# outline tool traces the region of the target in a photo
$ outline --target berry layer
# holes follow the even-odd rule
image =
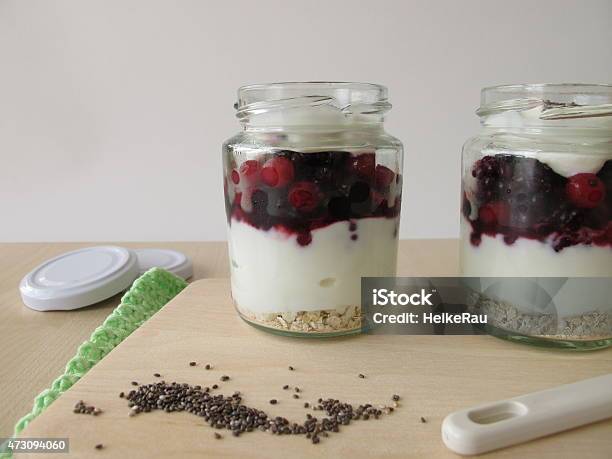
[[[286,150],[242,159],[237,155],[237,162],[226,166],[225,188],[226,210],[230,227],[237,221],[245,223],[259,230],[268,231],[272,229],[296,236],[299,245],[309,246],[313,231],[338,223],[373,217],[393,219],[399,215],[401,200],[401,176],[397,174],[396,153],[377,154],[366,152],[358,154],[339,151],[304,153]]]
[[[474,164],[464,181],[464,191],[462,213],[471,226],[470,241],[476,247],[481,244],[485,236],[492,237],[501,236],[506,246],[512,246],[520,239],[528,239],[550,244],[557,253],[573,246],[597,246],[605,248],[608,256],[612,257],[612,199],[612,160],[605,161],[597,172],[580,172],[567,177],[556,172],[549,166],[533,158],[502,154],[485,156]],[[575,163],[574,155],[567,154],[568,162]]]
[[[311,240],[307,247],[300,244],[297,233],[290,233],[273,228],[263,232],[245,221],[233,220],[229,229],[232,297],[241,308],[258,314],[339,309],[360,304],[360,277],[365,276],[394,276],[396,271],[397,237],[397,218],[364,218],[357,221],[339,221],[311,231]]]

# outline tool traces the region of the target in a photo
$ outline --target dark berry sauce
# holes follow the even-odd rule
[[[544,242],[550,240],[555,251],[559,252],[567,247],[577,245],[595,245],[612,247],[612,161],[607,161],[598,173],[582,173],[566,178],[556,173],[547,165],[533,158],[502,154],[493,156],[485,156],[476,162],[471,171],[476,187],[472,190],[463,190],[462,214],[470,222],[472,229],[470,240],[473,245],[478,246],[483,235],[495,236],[501,234],[506,244],[511,245],[519,238],[527,238]]]
[[[401,201],[401,176],[385,166],[376,163],[375,153],[352,154],[348,152],[336,151],[306,153],[285,150],[243,162],[239,168],[231,167],[225,173],[224,185],[226,210],[229,224],[234,220],[244,222],[258,229],[266,231],[272,228],[295,236],[299,245],[308,246],[312,240],[311,231],[342,221],[349,222],[347,236],[356,241],[358,225],[354,220],[371,217],[392,218],[399,216]]]

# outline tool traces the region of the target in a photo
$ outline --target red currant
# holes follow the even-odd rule
[[[260,166],[257,160],[246,160],[240,167],[240,174],[245,180],[246,184],[252,184],[256,183],[259,177],[260,171]]]
[[[240,176],[237,170],[233,169],[231,172],[231,179],[233,183],[237,185],[238,184],[240,180]]]
[[[263,182],[270,187],[284,187],[294,179],[294,168],[293,164],[288,158],[278,156],[280,157],[274,157],[265,162],[261,171],[261,177]]]
[[[314,183],[308,182],[296,182],[291,189],[288,195],[288,199],[291,205],[300,212],[311,212],[316,208],[320,200],[320,193],[318,188]]]
[[[595,208],[604,200],[606,191],[604,183],[594,174],[590,173],[579,173],[569,178],[566,187],[566,193],[571,202],[578,207],[583,208]]]

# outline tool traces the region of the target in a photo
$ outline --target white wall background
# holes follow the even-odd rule
[[[482,86],[522,82],[612,82],[612,1],[522,1],[494,0],[472,1],[290,1],[286,0],[180,1],[67,1],[0,0],[0,241],[167,240],[213,240],[226,238],[222,199],[220,143],[239,129],[232,107],[237,87],[247,83],[295,80],[354,80],[387,84],[394,107],[387,118],[388,131],[402,139],[406,146],[404,203],[401,236],[405,238],[455,237],[458,232],[460,146],[479,127],[474,113]]]

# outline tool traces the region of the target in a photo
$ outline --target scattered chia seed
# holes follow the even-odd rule
[[[427,423],[427,422],[426,418],[422,417],[420,417],[421,424],[422,423]]]
[[[293,398],[295,399],[299,399],[300,398],[298,394],[293,394]]]
[[[140,384],[136,381],[132,381],[131,383],[133,386],[137,386]]]
[[[205,367],[206,370],[209,370],[213,367],[209,364],[206,364]]]
[[[94,406],[85,404],[84,400],[79,400],[76,404],[73,410],[74,414],[85,414],[90,415],[97,416],[102,413],[101,409]]]
[[[153,376],[158,378],[162,376],[160,375],[162,374],[156,373],[155,372]]]
[[[212,384],[212,389],[217,389],[220,387],[216,384],[214,384],[213,386]]]
[[[366,378],[365,377],[365,375],[363,374],[359,374],[358,377],[362,379]]]
[[[224,382],[229,380],[230,378],[229,376],[225,375],[224,375],[219,379]]]
[[[290,366],[287,368],[291,371],[294,371],[296,369],[292,366]]]
[[[283,388],[285,390],[289,389],[289,385],[284,385]]]
[[[310,406],[311,405],[307,402],[304,403],[304,408],[309,408]]]
[[[195,361],[191,361],[190,363],[189,361],[189,366],[196,366],[197,363]]]
[[[95,445],[95,449],[96,449],[100,450],[104,448],[104,445],[100,443],[100,444]]]
[[[223,438],[222,435],[216,432],[214,434],[214,438],[217,439],[221,439]]]
[[[300,392],[300,388],[299,387],[295,387],[295,389],[294,389],[296,393],[299,393]]]
[[[120,398],[124,398],[125,397],[125,393],[124,392],[120,392],[119,395]]]
[[[244,433],[258,430],[277,435],[305,435],[314,444],[320,443],[320,437],[327,437],[330,432],[339,432],[341,426],[348,426],[352,421],[376,419],[387,413],[386,408],[378,409],[370,404],[360,405],[356,408],[352,405],[335,399],[319,399],[318,409],[325,412],[327,416],[319,419],[307,413],[305,422],[299,424],[279,416],[273,418],[263,411],[243,405],[241,394],[236,391],[232,396],[212,395],[204,388],[183,383],[166,383],[162,381],[156,383],[140,385],[137,390],[130,391],[127,398],[131,416],[158,410],[169,412],[178,412],[185,411],[203,418],[212,428],[231,430],[233,435],[238,437]],[[214,437],[219,440],[223,436],[215,432]],[[275,399],[268,401],[274,405],[279,402]],[[292,396],[299,398],[297,393]],[[310,406],[306,401],[305,407]]]
[[[393,395],[392,398],[392,400],[396,402],[400,400],[400,396],[398,395]]]

